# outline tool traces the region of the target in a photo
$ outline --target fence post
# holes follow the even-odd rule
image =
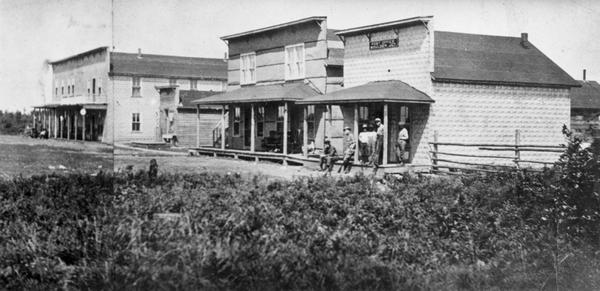
[[[516,168],[519,169],[520,167],[519,163],[520,159],[520,151],[519,147],[520,143],[520,131],[521,130],[517,129],[515,131],[515,160]]]
[[[438,160],[438,154],[437,156],[438,150],[438,131],[436,130],[434,130],[434,137],[433,152],[432,156],[433,156],[432,162],[433,166],[432,169],[435,171],[439,170],[438,169],[438,167],[436,167],[438,163],[437,158]]]

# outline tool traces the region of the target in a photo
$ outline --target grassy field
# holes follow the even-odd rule
[[[0,178],[7,178],[18,175],[28,176],[36,174],[65,173],[63,174],[80,172],[93,174],[101,170],[106,172],[113,170],[113,158],[112,147],[98,143],[85,143],[69,141],[32,139],[25,137],[18,136],[0,135]]]

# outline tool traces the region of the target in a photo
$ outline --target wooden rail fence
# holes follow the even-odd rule
[[[438,138],[438,132],[434,130],[434,141],[429,143],[432,163],[432,172],[436,173],[453,174],[464,174],[459,172],[455,172],[452,170],[484,172],[499,172],[514,171],[522,169],[524,164],[541,164],[546,167],[554,162],[521,159],[521,152],[527,152],[562,153],[566,147],[562,145],[549,145],[521,144],[520,130],[515,130],[515,144],[509,144],[466,143],[446,142],[440,142]],[[439,150],[443,146],[448,146],[470,148],[474,148],[479,151],[485,151],[480,154],[469,154],[452,152],[447,150]],[[464,158],[510,160],[512,163],[502,164],[485,163],[460,160],[460,157]],[[512,155],[493,155],[485,152],[510,152]],[[527,170],[536,171],[541,171],[541,169],[528,167]],[[446,164],[439,164],[441,162]]]

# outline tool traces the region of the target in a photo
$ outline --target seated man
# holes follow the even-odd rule
[[[334,164],[337,159],[337,152],[335,148],[331,144],[329,139],[326,139],[324,143],[324,151],[320,159],[321,159],[320,168],[324,171],[326,171],[325,176],[326,174],[331,172]]]
[[[356,143],[354,142],[350,144],[349,144],[344,153],[344,158],[343,156],[342,164],[338,170],[339,174],[343,168],[345,174],[349,173],[352,167],[352,162],[355,152]]]

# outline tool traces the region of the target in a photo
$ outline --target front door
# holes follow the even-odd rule
[[[243,126],[244,146],[246,147],[250,147],[251,143],[251,111],[250,107],[244,107],[243,110]]]

